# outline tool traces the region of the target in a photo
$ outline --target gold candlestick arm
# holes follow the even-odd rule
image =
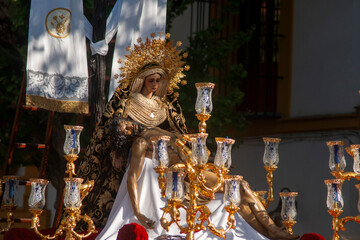
[[[334,230],[334,234],[332,240],[339,240],[339,237],[338,232],[340,229],[339,221],[338,216],[344,211],[340,209],[333,209],[335,210],[330,210],[328,211],[333,218],[332,223],[332,229]]]
[[[342,214],[343,210],[337,209],[333,209],[335,210],[330,210],[328,211],[333,218],[332,223],[332,228],[334,231],[333,240],[339,240],[340,238],[338,233],[340,230],[345,231],[346,229],[344,226],[345,223],[349,221],[355,221],[360,224],[360,215],[354,216],[356,217],[351,216],[347,216],[343,218],[339,219],[338,217]]]
[[[61,235],[56,235],[56,234],[52,236],[50,235],[43,235],[43,234],[39,232],[38,227],[40,227],[40,221],[39,217],[43,211],[42,209],[29,209],[30,213],[33,215],[31,224],[30,229],[31,229],[42,239],[54,239]]]
[[[13,214],[17,206],[13,204],[8,204],[4,206],[7,212],[6,226],[4,227],[0,227],[0,233],[3,233],[9,231],[9,230],[14,223],[14,216]]]
[[[65,233],[65,240],[80,240],[89,236],[93,233],[96,233],[95,226],[91,218],[87,215],[82,216],[79,208],[65,208],[65,211],[69,214],[62,220],[60,225],[53,235],[43,235],[39,230],[40,225],[40,221],[39,217],[44,210],[38,209],[28,209],[33,215],[30,229],[34,230],[37,235],[42,239],[56,239]],[[76,233],[75,229],[77,222],[82,219],[88,224],[87,233],[83,234]]]
[[[82,203],[82,201],[89,193],[92,189],[94,185],[94,180],[88,180],[90,181],[85,182],[87,183],[81,184],[80,189],[81,201]]]
[[[266,208],[269,206],[270,202],[273,202],[275,200],[273,194],[273,173],[277,168],[277,166],[264,166],[264,167],[267,172],[266,178],[268,185],[268,194],[267,201],[264,205],[265,209]]]
[[[223,184],[224,180],[224,176],[223,169],[220,169],[215,165],[211,163],[207,163],[206,165],[202,167],[200,171],[198,171],[197,177],[200,187],[199,189],[201,194],[212,199],[216,198],[215,197],[215,193],[220,190]],[[214,173],[215,173],[217,177],[217,181],[215,185],[211,187],[206,186],[206,179],[204,174],[207,169],[209,169]]]
[[[217,236],[221,237],[224,239],[226,239],[226,235],[230,230],[235,228],[235,219],[234,215],[239,209],[239,207],[232,205],[224,207],[226,208],[224,209],[229,213],[227,227],[226,229],[217,229],[214,224],[211,223],[211,221],[209,221],[208,227],[211,232]]]
[[[359,180],[360,178],[360,174],[356,174],[355,172],[351,172],[337,171],[332,171],[331,173],[335,178],[344,180],[348,180],[348,181],[353,178],[355,178]]]
[[[162,207],[163,212],[162,219],[161,217],[160,222],[163,228],[167,231],[169,231],[169,228],[171,224],[176,223],[182,232],[184,231],[178,223],[180,220],[180,213],[177,209],[182,208],[186,209],[185,205],[182,204],[180,200],[176,199],[177,200],[168,200],[168,205],[163,208]],[[164,215],[169,214],[171,218],[171,219],[169,222]]]

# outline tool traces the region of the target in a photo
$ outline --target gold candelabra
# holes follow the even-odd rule
[[[264,137],[263,140],[265,144],[265,149],[264,153],[263,158],[264,167],[267,173],[266,179],[268,186],[268,191],[254,191],[255,196],[259,199],[265,208],[267,208],[271,202],[275,200],[273,192],[273,173],[277,168],[279,161],[278,147],[281,140],[280,138],[274,138]],[[293,235],[293,231],[292,228],[296,223],[295,219],[297,214],[295,206],[295,197],[299,194],[296,192],[279,192],[282,202],[281,216],[283,220],[283,223],[286,229],[289,234]],[[266,193],[268,193],[267,198],[265,198]]]
[[[19,183],[19,177],[17,176],[4,176],[2,181],[1,179],[0,182],[0,196],[3,196],[4,207],[7,213],[6,221],[6,225],[3,227],[0,226],[0,233],[3,233],[8,231],[14,223],[14,212],[17,207],[17,201],[18,195],[17,197],[18,191],[17,190]],[[5,188],[3,193],[2,187],[3,183],[5,183]]]
[[[264,168],[267,172],[266,176],[266,180],[268,185],[268,192],[267,190],[268,195],[266,199],[265,198],[266,191],[260,191],[261,194],[255,192],[256,195],[263,204],[266,209],[269,206],[271,202],[275,201],[275,200],[273,192],[273,173],[278,169],[277,165],[279,161],[278,147],[281,140],[280,138],[274,138],[264,137],[263,140],[265,144],[265,149],[263,158]]]
[[[206,121],[211,117],[212,105],[211,97],[212,91],[215,85],[212,83],[196,83],[197,93],[197,97],[195,106],[196,116],[199,121],[198,127],[199,133],[185,135],[175,141],[186,157],[186,162],[167,167],[169,161],[166,148],[170,138],[166,136],[156,137],[152,138],[154,152],[153,153],[153,160],[156,165],[154,169],[158,174],[158,180],[159,186],[162,192],[162,197],[167,197],[167,204],[163,209],[163,214],[161,220],[162,227],[168,231],[171,224],[176,224],[181,233],[185,233],[188,240],[195,238],[195,233],[207,229],[215,235],[225,239],[227,234],[230,230],[235,228],[235,219],[234,215],[239,209],[240,199],[240,184],[242,176],[234,176],[228,175],[231,164],[231,149],[235,141],[229,138],[215,138],[217,145],[217,149],[213,163],[209,163],[208,160],[210,153],[206,146],[206,139],[208,135],[206,132],[207,126]],[[279,161],[278,152],[278,145],[281,139],[277,138],[263,138],[266,147],[263,160],[267,174],[267,182],[269,186],[267,200],[263,196],[267,191],[255,192],[256,195],[266,207],[274,200],[273,191],[273,173],[277,168],[277,164]],[[217,228],[214,223],[210,221],[211,212],[207,206],[199,204],[199,199],[202,196],[212,199],[216,198],[214,194],[220,190],[224,190],[225,209],[228,213],[227,226],[224,228]],[[289,207],[294,201],[294,196],[284,196],[283,206],[287,206],[286,209],[291,209],[291,213],[286,210],[283,211],[286,218],[283,218],[287,225],[288,231],[292,233],[292,227],[295,223],[296,210],[293,206]],[[180,208],[186,211],[186,225],[183,225],[180,216],[181,215]],[[185,176],[187,176],[188,184],[188,194],[184,193],[183,182]],[[209,175],[216,176],[217,181],[211,183],[206,180]],[[191,149],[186,145],[186,141],[191,145]],[[291,220],[287,216],[292,215]],[[287,200],[289,198],[293,199],[293,201]]]
[[[169,160],[167,153],[167,145],[169,138],[164,136],[152,138],[154,148],[153,159],[156,164],[155,170],[159,175],[158,179],[159,185],[162,191],[162,196],[167,198],[167,204],[163,209],[163,214],[161,220],[161,224],[164,229],[169,230],[170,225],[176,224],[181,233],[186,233],[186,239],[194,239],[195,233],[207,229],[212,233],[219,237],[226,238],[226,233],[235,227],[235,219],[234,214],[239,210],[240,198],[240,186],[241,176],[233,176],[227,175],[231,164],[231,148],[235,141],[229,138],[215,138],[218,148],[215,157],[214,163],[208,163],[209,153],[210,153],[206,146],[206,139],[208,135],[206,132],[206,121],[210,118],[212,109],[211,94],[215,85],[211,83],[196,83],[198,94],[195,107],[199,121],[199,133],[184,135],[182,139],[177,139],[176,143],[186,156],[186,163],[179,163],[167,168]],[[225,185],[225,191],[224,196],[226,200],[226,204],[225,209],[229,214],[227,222],[227,227],[218,229],[210,219],[211,212],[207,206],[198,204],[199,197],[203,196],[211,199],[215,199],[215,193],[222,189]],[[186,211],[186,225],[182,226],[180,215],[180,208]],[[216,183],[209,184],[206,177],[209,174],[216,175],[217,179]],[[186,174],[189,184],[189,193],[185,194],[183,183]],[[191,149],[186,146],[186,141],[190,143]],[[170,219],[166,218],[170,215]]]
[[[348,216],[341,218],[339,218],[343,211],[342,209],[344,204],[342,193],[342,186],[345,180],[349,180],[354,178],[360,181],[360,144],[354,144],[349,147],[344,148],[346,142],[342,141],[328,141],[326,143],[329,148],[330,153],[329,164],[330,169],[332,175],[337,179],[329,179],[324,181],[327,186],[328,193],[327,196],[327,205],[329,214],[332,216],[332,228],[334,232],[332,240],[339,240],[340,238],[338,233],[340,230],[345,231],[344,224],[349,221],[355,221],[360,224],[360,214],[356,216]],[[344,149],[352,156],[354,160],[353,168],[354,172],[345,172],[346,163],[344,153]],[[354,186],[358,189],[359,193],[358,211],[360,212],[360,183]]]
[[[64,179],[66,185],[65,186],[64,202],[66,215],[63,219],[53,235],[44,235],[39,231],[40,223],[39,217],[42,213],[45,202],[45,191],[48,181],[43,179],[30,179],[31,187],[31,193],[29,199],[29,210],[33,215],[30,229],[34,230],[37,235],[43,239],[56,239],[65,233],[65,240],[80,240],[89,236],[93,233],[96,233],[95,226],[91,218],[87,214],[82,215],[81,212],[82,201],[92,189],[94,184],[93,180],[89,181],[82,185],[83,179],[81,178],[74,178],[75,172],[75,167],[74,162],[78,157],[80,150],[80,145],[79,138],[83,127],[79,126],[75,126],[65,125],[66,137],[64,145],[65,158],[67,162],[65,173],[69,175],[69,177]],[[75,231],[76,225],[82,219],[88,226],[86,233],[82,234]]]

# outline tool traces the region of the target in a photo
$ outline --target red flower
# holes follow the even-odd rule
[[[148,240],[148,235],[145,228],[140,225],[136,223],[132,223],[124,225],[118,232],[117,239],[118,240]]]
[[[324,240],[326,239],[322,236],[318,234],[314,233],[307,233],[303,235],[300,239],[301,240]]]

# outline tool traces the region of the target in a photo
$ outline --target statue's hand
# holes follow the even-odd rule
[[[137,219],[138,219],[142,226],[146,228],[147,229],[153,229],[155,224],[156,223],[152,220],[148,218],[144,215],[140,213],[138,214],[136,214]]]
[[[242,180],[240,184],[242,191],[247,193],[248,194],[252,193],[252,191],[250,187],[248,182],[244,180]]]
[[[120,128],[121,132],[125,135],[131,135],[133,130],[134,126],[133,122],[124,120],[121,120],[120,123]]]

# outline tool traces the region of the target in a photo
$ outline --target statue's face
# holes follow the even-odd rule
[[[160,85],[161,77],[161,75],[156,73],[151,75],[150,75],[146,77],[144,81],[144,85],[143,90],[146,90],[148,94],[149,93],[155,93],[158,89]]]

